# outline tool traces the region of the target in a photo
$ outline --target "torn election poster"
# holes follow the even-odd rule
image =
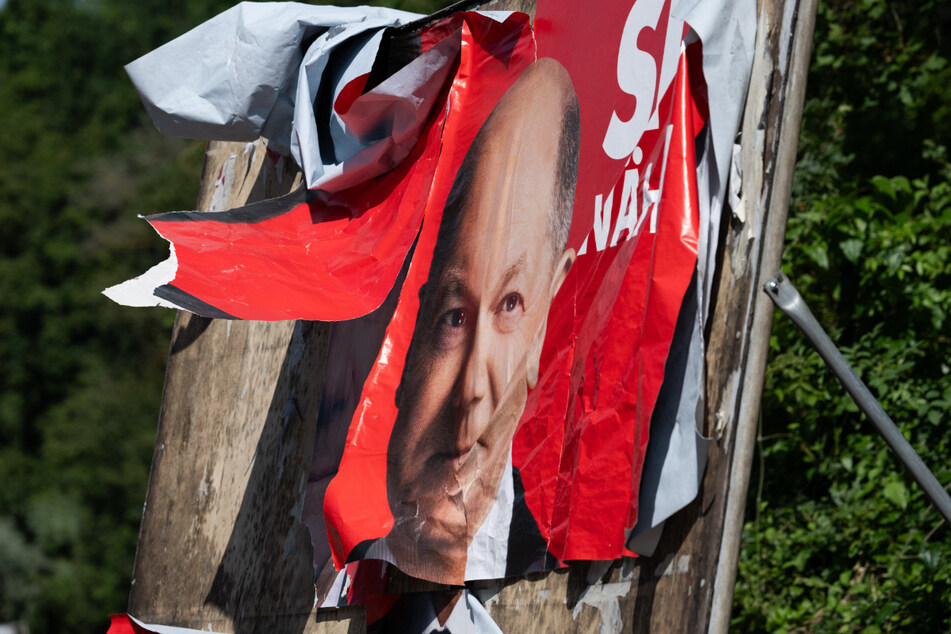
[[[696,3],[647,0],[601,3],[596,13],[566,0],[538,0],[534,26],[526,14],[464,12],[426,23],[416,31],[409,62],[377,83],[370,80],[379,31],[357,30],[344,48],[330,48],[320,72],[304,71],[311,52],[277,63],[305,96],[288,116],[285,89],[263,107],[258,96],[214,106],[240,110],[229,117],[205,116],[204,102],[187,110],[156,103],[145,69],[180,56],[174,46],[129,69],[154,118],[189,122],[176,132],[227,139],[291,129],[291,149],[303,170],[308,187],[283,198],[216,213],[176,212],[147,218],[172,245],[172,258],[158,274],[111,288],[106,293],[124,303],[174,306],[218,318],[339,320],[328,352],[329,376],[317,430],[335,439],[314,460],[304,513],[312,530],[318,574],[365,558],[386,560],[413,576],[450,584],[553,568],[568,560],[618,558],[696,494],[705,446],[695,430],[702,393],[702,337],[725,174],[749,72],[755,12],[749,0]],[[648,442],[655,431],[665,439],[652,454]],[[332,29],[313,40],[329,48]],[[323,93],[331,107],[313,109]]]

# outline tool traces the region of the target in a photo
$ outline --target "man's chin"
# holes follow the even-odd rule
[[[407,574],[441,583],[457,585],[463,583],[468,547],[486,517],[494,502],[501,473],[493,473],[499,469],[487,469],[485,449],[477,445],[471,452],[454,459],[443,454],[431,456],[425,461],[423,470],[429,477],[405,478],[399,482],[442,482],[441,493],[436,496],[431,489],[424,493],[417,488],[403,487],[401,498],[412,501],[394,506],[394,525],[387,539],[388,545],[398,567]]]
[[[442,508],[420,509],[419,517],[401,521],[397,519],[386,541],[394,559],[394,563],[406,574],[440,583],[459,585],[464,582],[467,549],[469,542],[464,513],[458,508]]]

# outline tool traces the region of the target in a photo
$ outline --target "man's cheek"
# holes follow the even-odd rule
[[[426,407],[437,411],[451,395],[465,361],[464,355],[458,350],[452,350],[439,355],[430,366],[430,374],[423,378],[425,385],[422,396],[426,401]]]
[[[446,409],[455,379],[451,364],[442,359],[430,365],[428,375],[422,378],[423,384],[418,387],[412,408],[412,420],[411,425],[414,431],[407,440],[418,445],[418,453],[428,455],[440,451],[439,445],[446,434],[452,431],[444,428],[448,421],[440,420],[440,413]]]
[[[522,339],[526,350],[541,326],[545,323],[550,306],[547,300],[547,294],[540,292],[540,289],[535,289],[528,304],[524,316],[519,325],[519,335]]]
[[[530,320],[524,319],[519,329],[508,334],[500,348],[504,350],[504,356],[500,361],[500,371],[497,378],[496,393],[501,395],[508,391],[513,380],[524,377],[524,362],[534,328],[527,323]]]
[[[509,382],[483,436],[483,442],[492,459],[496,460],[503,454],[507,454],[509,444],[514,434],[515,428],[527,401],[527,385],[525,379],[525,364],[521,360],[516,366],[515,374],[516,378]]]

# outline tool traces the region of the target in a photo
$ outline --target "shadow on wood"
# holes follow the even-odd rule
[[[301,520],[307,472],[312,452],[316,411],[318,407],[322,372],[301,372],[300,368],[322,368],[326,354],[326,325],[309,322],[295,322],[253,458],[253,465],[228,543],[205,601],[216,606],[233,621],[238,634],[267,630],[296,634],[303,632],[313,604],[313,556],[309,532]],[[298,500],[288,509],[288,495]],[[251,622],[244,615],[255,616]]]

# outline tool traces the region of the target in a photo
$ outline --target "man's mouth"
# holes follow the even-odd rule
[[[476,462],[476,444],[465,448],[459,448],[434,454],[426,461],[426,465],[421,471],[422,478],[427,479],[431,482],[435,479],[442,482],[444,493],[452,496],[460,493],[470,483]]]
[[[437,470],[445,470],[449,472],[445,475],[459,479],[460,474],[469,462],[472,455],[474,445],[466,448],[459,448],[433,455],[428,463]]]
[[[463,448],[457,448],[450,454],[450,458],[453,463],[461,463],[469,456],[475,445],[470,445]]]

